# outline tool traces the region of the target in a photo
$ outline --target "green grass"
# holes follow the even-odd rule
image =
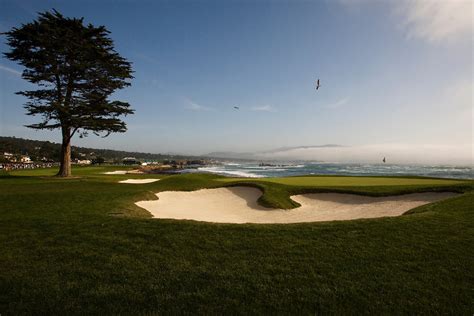
[[[270,178],[258,179],[233,178],[226,178],[222,177],[215,180],[223,183],[228,186],[241,185],[247,185],[260,188],[264,193],[259,200],[260,204],[267,207],[286,209],[296,208],[295,207],[301,206],[289,197],[298,194],[311,193],[337,192],[339,193],[354,193],[362,195],[379,196],[395,195],[418,192],[439,191],[463,192],[471,186],[472,182],[460,180],[454,180],[416,177],[409,178],[391,177],[367,177],[315,176],[304,176],[302,177]]]
[[[345,177],[301,177],[273,179],[269,181],[232,179],[211,175],[145,176],[163,178],[157,182],[141,185],[116,184],[117,180],[142,176],[103,175],[110,167],[83,167],[72,170],[77,178],[64,180],[50,177],[56,170],[19,171],[0,176],[0,315],[35,314],[164,314],[168,313],[255,314],[267,313],[336,314],[432,314],[471,315],[474,310],[474,255],[472,249],[474,242],[474,186],[472,181],[455,181],[435,179],[424,179]],[[242,184],[256,186],[264,191],[260,203],[273,206],[295,207],[289,196],[301,192],[322,192],[331,191],[373,195],[400,194],[410,192],[449,190],[464,193],[457,197],[418,208],[401,217],[351,221],[278,225],[237,225],[168,220],[150,220],[147,212],[135,206],[134,201],[157,198],[153,193],[166,190],[194,190],[200,188]]]

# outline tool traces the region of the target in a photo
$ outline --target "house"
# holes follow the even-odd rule
[[[11,153],[5,152],[3,154],[4,159],[10,162],[17,162],[17,161],[16,157]]]
[[[29,156],[23,155],[20,158],[20,162],[25,163],[32,163],[31,158]]]
[[[124,159],[123,157],[122,163],[126,165],[141,164],[140,161],[139,161],[134,157],[125,157]]]
[[[75,159],[74,162],[75,164],[84,165],[89,165],[93,162],[91,160],[83,159],[85,160]]]

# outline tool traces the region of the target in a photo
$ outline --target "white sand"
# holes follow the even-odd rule
[[[420,193],[386,197],[370,197],[347,194],[325,193],[297,195],[291,198],[303,206],[291,210],[271,209],[265,208],[257,204],[257,200],[262,194],[259,189],[247,187],[233,187],[230,188],[207,189],[189,192],[175,191],[162,192],[157,194],[158,200],[137,202],[136,205],[147,210],[156,218],[181,219],[223,223],[291,223],[357,219],[362,218],[370,218],[390,216],[398,216],[415,207],[454,196],[456,193]]]
[[[120,175],[127,174],[127,171],[125,170],[119,170],[115,171],[106,172],[103,174],[112,175]]]
[[[125,180],[119,181],[119,183],[134,184],[143,184],[155,182],[161,180],[159,179],[129,179]]]

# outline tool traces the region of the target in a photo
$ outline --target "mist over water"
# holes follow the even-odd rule
[[[447,178],[474,179],[474,168],[470,166],[448,166],[406,165],[384,164],[355,164],[333,163],[323,163],[317,162],[294,164],[283,164],[271,166],[262,166],[255,162],[242,163],[230,162],[219,166],[205,167],[199,168],[194,172],[206,172],[228,176],[257,178],[266,177],[279,177],[290,176],[313,175],[340,175],[363,176],[419,176]]]
[[[448,165],[452,166],[459,165],[473,166],[473,150],[474,148],[472,144],[451,145],[413,144],[379,144],[355,146],[319,147],[297,148],[273,152],[266,154],[259,154],[260,158],[272,160],[280,160],[293,161],[297,160],[318,161],[345,163],[358,163],[362,164],[367,163],[374,164],[382,162],[383,157],[387,157],[387,162],[399,165],[403,164],[412,165]]]

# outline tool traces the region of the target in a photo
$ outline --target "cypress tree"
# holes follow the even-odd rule
[[[27,98],[25,105],[26,115],[41,116],[41,122],[26,126],[34,129],[61,130],[62,144],[60,167],[58,176],[67,177],[71,175],[71,139],[76,133],[81,137],[87,136],[89,132],[105,137],[114,132],[126,132],[126,123],[119,118],[123,115],[134,114],[129,103],[109,99],[114,91],[130,86],[130,81],[133,77],[131,63],[116,52],[109,31],[103,26],[96,27],[91,24],[84,25],[83,18],[67,18],[54,9],[50,12],[40,13],[36,20],[4,33],[11,50],[3,54],[5,57],[20,64],[25,67],[22,78],[37,86],[38,90],[27,90],[16,93]]]

